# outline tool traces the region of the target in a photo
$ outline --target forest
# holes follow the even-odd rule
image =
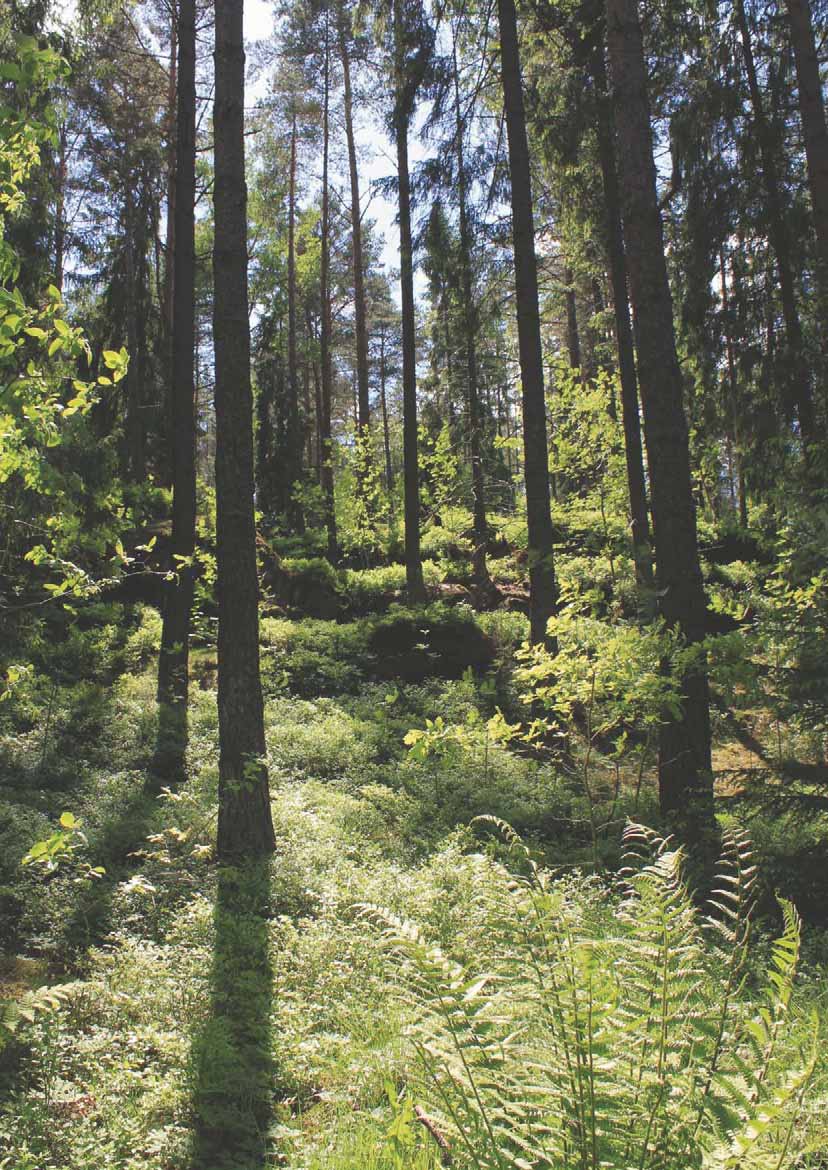
[[[828,438],[828,0],[143,0],[0,0],[0,1170],[824,1170],[828,1165]]]

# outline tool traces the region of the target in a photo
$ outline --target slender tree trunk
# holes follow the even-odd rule
[[[177,162],[178,138],[176,97],[178,92],[177,70],[178,66],[178,46],[180,14],[177,3],[173,0],[170,11],[170,48],[167,115],[168,123],[166,231],[163,298],[163,336],[167,360],[167,376],[164,383],[164,420],[167,430],[167,439],[164,464],[164,472],[167,482],[172,483],[174,459],[175,376],[173,346],[175,304],[174,294],[176,231]]]
[[[351,204],[356,356],[358,395],[358,425],[360,431],[366,431],[370,422],[368,337],[362,237],[360,192],[353,118],[353,104],[348,33],[345,26],[345,14],[340,7],[338,23],[339,45],[343,72],[345,125],[348,155]]]
[[[510,177],[519,354],[522,387],[524,466],[526,490],[530,589],[530,636],[533,643],[552,643],[547,634],[547,625],[557,608],[557,587],[554,568],[554,537],[552,524],[548,464],[547,426],[544,394],[543,363],[537,280],[530,165],[518,47],[516,14],[514,0],[498,0],[502,77],[506,116]]]
[[[396,103],[394,133],[397,155],[400,250],[401,320],[402,328],[403,396],[404,494],[406,587],[409,603],[416,604],[426,601],[420,550],[420,513],[418,444],[415,315],[408,145],[408,116],[404,108],[403,37],[401,0],[393,0],[395,55],[395,99]]]
[[[817,244],[817,274],[821,300],[821,322],[823,334],[828,330],[828,138],[820,72],[809,0],[786,0],[797,72],[799,106],[802,123],[809,185]]]
[[[131,359],[129,371],[126,378],[125,460],[126,478],[138,484],[145,479],[144,388],[144,374],[139,324],[139,285],[136,257],[136,241],[139,234],[135,209],[134,192],[129,175],[125,184],[124,206],[125,218],[125,301],[127,344]]]
[[[662,225],[658,207],[644,54],[636,0],[607,0],[608,40],[618,144],[619,176],[631,295],[636,318],[639,378],[652,489],[660,609],[669,627],[679,629],[689,645],[699,643],[705,635],[706,602],[699,562],[686,421],[682,401],[682,378],[676,352],[671,297],[664,252]],[[659,736],[659,787],[662,812],[675,821],[684,838],[695,843],[704,839],[714,823],[708,681],[703,660],[681,680],[683,706],[679,715],[665,709]]]
[[[297,533],[304,533],[304,517],[301,505],[293,496],[301,480],[302,464],[302,439],[300,422],[296,308],[297,297],[295,237],[297,142],[297,117],[294,109],[291,123],[288,223],[288,441],[287,445],[288,491],[287,509],[291,524]]]
[[[270,809],[259,660],[257,572],[253,490],[253,450],[247,272],[247,201],[244,154],[244,91],[243,0],[215,0],[215,94],[214,117],[215,164],[214,323],[216,443],[217,586],[219,613],[218,656],[219,778],[218,853],[224,859],[273,851],[275,841]]]
[[[58,161],[56,181],[55,236],[55,285],[62,295],[64,280],[66,230],[65,205],[68,168],[67,150],[68,148],[66,123],[62,122],[60,127],[58,149]]]
[[[728,374],[730,400],[728,413],[734,441],[738,481],[738,503],[741,525],[746,528],[748,524],[748,514],[743,471],[743,453],[740,445],[738,399],[738,382],[735,352],[730,321],[730,308],[725,255],[723,249],[720,255],[720,276],[722,289],[723,323]]]
[[[469,222],[466,169],[464,151],[464,126],[461,107],[456,43],[458,32],[454,29],[453,59],[455,114],[455,142],[457,170],[461,275],[463,295],[463,322],[465,335],[467,368],[467,394],[469,418],[469,438],[472,476],[473,516],[473,569],[474,581],[484,602],[490,599],[493,589],[487,566],[486,555],[488,533],[482,448],[481,417],[478,378],[477,345],[478,314],[475,301],[472,266],[472,236]]]
[[[172,508],[171,561],[174,579],[166,583],[158,680],[158,702],[173,709],[170,725],[172,751],[177,757],[173,764],[183,763],[183,751],[186,747],[190,619],[193,597],[196,508],[195,351],[195,177],[196,155],[196,0],[178,0],[178,46],[175,192],[173,204],[176,221],[174,229],[175,250],[166,263],[174,262],[172,333],[172,424],[171,441],[173,504]]]
[[[813,404],[811,380],[806,358],[800,318],[796,302],[790,240],[783,204],[771,130],[765,112],[757,76],[749,26],[743,0],[735,0],[735,8],[742,44],[744,61],[755,125],[767,198],[768,225],[771,245],[775,256],[791,374],[787,399],[796,411],[804,447],[818,437]]]
[[[386,390],[385,330],[383,323],[380,334],[380,397],[382,416],[386,480],[386,484],[389,500],[389,515],[393,520],[394,512],[394,502],[393,498],[394,482],[391,456],[390,437]]]
[[[598,97],[596,132],[606,215],[608,257],[612,289],[625,450],[625,454],[633,551],[638,586],[650,590],[653,585],[652,556],[633,337],[628,300],[627,271],[623,234],[611,105],[602,41],[593,58],[593,71]]]
[[[567,323],[567,345],[570,368],[580,370],[582,365],[582,360],[579,330],[578,326],[576,297],[574,285],[574,275],[571,268],[567,266],[564,271]]]
[[[330,66],[329,19],[326,9],[323,121],[323,159],[320,282],[321,312],[320,335],[321,390],[320,442],[321,446],[321,483],[323,491],[327,537],[327,556],[333,562],[338,558],[338,538],[336,521],[331,422],[332,396],[330,269],[330,232],[329,153],[330,127],[329,111],[330,95]]]

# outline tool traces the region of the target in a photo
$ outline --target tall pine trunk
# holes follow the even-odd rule
[[[502,76],[508,140],[519,354],[522,389],[524,469],[526,491],[530,590],[530,636],[533,643],[548,642],[547,623],[556,612],[557,602],[548,464],[547,423],[545,405],[530,166],[518,46],[515,0],[498,0]]]
[[[824,332],[828,327],[828,138],[820,72],[809,0],[786,0],[795,59],[798,88],[798,101],[803,130],[809,186],[817,245],[817,272],[821,301],[821,324]]]
[[[293,529],[298,533],[304,532],[304,517],[301,505],[293,496],[300,483],[302,470],[302,438],[300,417],[296,311],[297,305],[296,259],[295,238],[297,147],[297,117],[294,109],[291,126],[288,202],[288,426],[288,441],[285,453],[288,473],[287,478],[287,513]]]
[[[332,436],[331,432],[332,390],[330,274],[330,223],[329,156],[330,122],[329,117],[330,89],[330,56],[328,15],[326,10],[323,121],[323,159],[320,282],[321,313],[320,332],[321,392],[319,427],[321,475],[327,536],[327,553],[329,561],[334,562],[338,556],[338,540],[335,509]]]
[[[651,483],[655,535],[657,580],[661,613],[669,627],[679,630],[690,645],[699,643],[705,635],[706,602],[699,561],[686,420],[682,400],[682,378],[676,351],[671,297],[664,252],[662,225],[658,206],[644,53],[636,0],[607,0],[608,44],[612,78],[624,234],[631,295],[637,327],[638,370]],[[703,660],[681,679],[682,708],[679,714],[665,707],[659,737],[659,790],[662,812],[673,820],[686,841],[703,841],[714,820],[708,680]]]
[[[581,345],[578,324],[576,295],[574,285],[574,275],[571,267],[566,266],[564,273],[567,326],[567,345],[569,364],[572,369],[580,370],[582,365]]]
[[[190,618],[193,596],[196,507],[195,352],[195,183],[196,149],[196,0],[178,0],[178,44],[175,187],[173,200],[175,249],[167,262],[175,264],[169,287],[173,290],[170,411],[172,430],[170,438],[173,502],[172,506],[171,565],[175,577],[166,583],[158,680],[158,702],[172,709],[169,730],[171,734],[170,748],[179,761],[186,743]]]
[[[796,411],[803,443],[806,447],[817,437],[810,374],[807,363],[800,318],[796,302],[791,242],[784,209],[771,128],[766,115],[757,76],[749,25],[743,0],[735,0],[735,11],[741,37],[745,69],[759,148],[767,200],[768,224],[771,247],[775,256],[790,367],[790,379],[786,398]]]
[[[363,254],[360,193],[353,116],[350,55],[344,9],[340,8],[338,19],[339,47],[343,71],[345,125],[348,155],[352,230],[352,247],[358,410],[358,425],[361,432],[367,430],[370,422],[368,336]]]
[[[482,446],[481,412],[478,379],[477,342],[478,315],[475,302],[472,266],[472,235],[469,223],[467,181],[464,145],[464,125],[461,108],[456,43],[458,32],[454,29],[453,61],[455,113],[455,143],[457,171],[461,273],[463,296],[463,321],[465,336],[467,371],[467,400],[469,419],[469,436],[472,478],[473,512],[473,568],[474,582],[484,603],[491,596],[493,589],[487,566],[486,551],[488,536]]]
[[[174,287],[176,212],[178,129],[178,41],[181,16],[176,2],[170,5],[170,46],[167,113],[168,128],[167,174],[165,261],[164,269],[162,334],[167,362],[167,374],[164,384],[164,421],[167,433],[164,467],[165,482],[172,484],[174,456],[174,410],[175,382],[173,344],[175,306],[174,301]]]
[[[629,307],[627,276],[611,106],[602,39],[593,57],[593,72],[598,100],[596,133],[606,216],[607,246],[612,289],[623,425],[632,542],[637,584],[641,587],[653,588],[652,558],[633,337]]]
[[[253,450],[247,272],[247,202],[244,149],[244,89],[243,0],[215,0],[215,93],[214,116],[215,167],[214,312],[216,446],[216,513],[217,587],[219,614],[218,653],[219,779],[218,853],[222,859],[271,851],[275,845],[268,790],[258,636],[258,590],[253,489]]]
[[[395,99],[394,134],[397,154],[402,342],[404,503],[406,588],[409,603],[424,603],[426,596],[421,563],[416,364],[415,309],[413,278],[413,251],[411,221],[411,200],[408,149],[408,117],[404,105],[404,60],[401,0],[393,0],[395,55]]]

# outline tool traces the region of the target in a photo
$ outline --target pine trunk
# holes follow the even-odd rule
[[[799,106],[802,123],[809,185],[817,245],[817,274],[822,303],[821,320],[823,332],[828,328],[828,138],[820,72],[809,0],[786,0],[796,66]]]
[[[170,729],[173,737],[169,747],[180,756],[186,741],[190,620],[194,582],[192,559],[195,548],[196,497],[195,430],[195,183],[196,151],[196,0],[178,0],[178,44],[175,189],[172,204],[175,216],[174,235],[176,245],[171,258],[175,267],[169,284],[173,292],[172,321],[171,417],[172,431],[170,438],[173,497],[172,511],[171,564],[175,577],[166,584],[158,681],[158,702],[173,709]]]
[[[224,859],[273,851],[275,844],[268,791],[258,637],[258,588],[254,515],[252,409],[247,274],[247,201],[244,154],[244,91],[243,0],[215,0],[215,94],[214,117],[215,166],[214,321],[216,445],[217,589],[219,613],[218,654],[219,775],[218,855]]]
[[[332,388],[330,274],[330,198],[328,176],[330,127],[329,112],[330,90],[330,59],[328,35],[329,31],[326,16],[326,34],[323,113],[323,163],[320,278],[321,315],[320,334],[321,388],[321,410],[319,422],[321,475],[326,523],[328,559],[333,563],[338,558],[338,540],[335,507],[332,436],[331,432]]]
[[[402,108],[404,84],[403,69],[403,40],[401,0],[394,0],[395,72],[396,99],[395,130],[398,177],[398,199],[400,242],[400,266],[403,384],[403,438],[406,589],[409,603],[416,604],[426,601],[420,550],[420,515],[417,404],[415,310],[413,276],[413,246],[412,242],[408,148],[408,125],[406,113]]]
[[[637,584],[649,590],[653,584],[652,556],[633,337],[629,306],[626,264],[610,97],[602,42],[593,59],[593,71],[598,97],[596,130],[606,216],[608,256],[612,289],[625,450],[625,454],[633,550]]]
[[[749,26],[743,0],[736,0],[735,9],[742,43],[744,62],[762,166],[762,170],[767,199],[768,226],[771,245],[775,256],[791,375],[786,398],[797,414],[803,444],[806,448],[817,437],[810,376],[806,358],[801,323],[796,301],[790,239],[783,204],[772,133],[765,112],[758,81]]]
[[[466,170],[464,152],[464,129],[460,100],[455,29],[455,47],[453,53],[455,112],[455,130],[459,215],[459,227],[463,298],[463,322],[465,335],[467,368],[467,395],[473,502],[473,568],[474,582],[484,603],[490,598],[493,588],[487,567],[486,552],[488,534],[482,449],[481,413],[478,380],[477,343],[477,313],[474,295],[472,264],[472,238],[469,221]]]
[[[682,378],[676,352],[671,297],[664,252],[661,218],[658,207],[644,53],[636,0],[607,0],[608,41],[612,78],[624,234],[631,293],[637,328],[638,368],[651,482],[660,609],[669,627],[679,630],[688,644],[698,644],[705,635],[706,602],[699,561],[686,420],[682,400]],[[708,678],[702,662],[681,680],[683,699],[681,713],[665,710],[659,733],[659,788],[662,813],[673,819],[686,841],[702,841],[714,822]]]
[[[360,195],[353,116],[353,102],[351,82],[350,55],[344,15],[340,10],[339,19],[339,45],[343,70],[345,127],[348,153],[351,206],[356,358],[358,401],[358,423],[360,431],[366,430],[370,422],[368,342],[366,298],[365,294]]]
[[[296,304],[297,298],[295,236],[296,202],[297,134],[297,119],[294,111],[291,129],[288,204],[288,434],[286,461],[288,470],[287,507],[290,522],[297,533],[304,533],[304,517],[301,505],[294,497],[294,492],[301,480],[302,464],[302,440],[299,403],[299,381],[298,374]]]
[[[545,405],[530,166],[518,48],[515,0],[498,0],[502,75],[508,140],[519,354],[522,390],[524,462],[526,492],[530,589],[530,636],[533,643],[551,642],[547,634],[547,623],[557,610],[557,589],[554,567],[554,548],[548,465],[547,423]]]

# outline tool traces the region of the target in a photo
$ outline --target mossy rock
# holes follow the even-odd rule
[[[458,678],[469,668],[477,672],[487,670],[494,663],[495,643],[463,609],[431,606],[422,611],[397,610],[379,622],[371,634],[369,648],[375,663],[373,673],[381,678],[399,678],[409,681],[420,681],[430,676]]]

